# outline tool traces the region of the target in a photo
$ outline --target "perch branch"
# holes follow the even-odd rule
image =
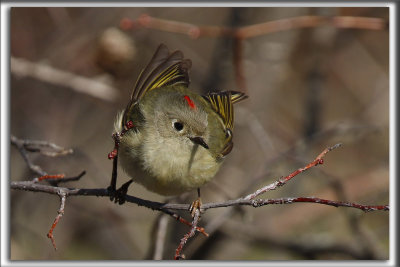
[[[201,208],[203,212],[208,209],[243,205],[247,206],[258,207],[274,204],[290,204],[298,202],[304,202],[328,205],[336,207],[347,207],[359,209],[365,212],[376,211],[380,210],[389,211],[389,205],[364,205],[356,203],[329,200],[312,197],[282,198],[278,199],[254,199],[259,195],[283,185],[294,177],[308,169],[323,163],[323,158],[327,153],[340,146],[340,143],[322,151],[312,162],[271,184],[257,190],[253,193],[241,198],[220,202],[202,204]],[[54,176],[46,175],[46,176],[33,179],[32,181],[19,181],[11,182],[11,189],[46,193],[59,195],[61,199],[61,205],[56,218],[47,236],[52,240],[54,248],[56,249],[53,233],[53,231],[64,212],[65,201],[68,196],[88,196],[109,197],[113,194],[112,190],[102,188],[94,189],[70,188],[41,184],[39,182],[47,179],[60,180],[67,179],[59,175]],[[206,236],[208,235],[203,228],[197,226],[201,214],[197,209],[192,223],[188,222],[180,216],[170,210],[189,210],[190,204],[184,204],[162,203],[143,199],[128,195],[123,195],[125,201],[163,212],[173,217],[179,221],[190,226],[191,230],[182,238],[180,244],[177,249],[174,258],[179,259],[183,258],[181,252],[188,239],[192,237],[197,230]],[[82,172],[82,173],[73,179],[79,180],[86,172]]]
[[[389,210],[389,205],[384,205],[372,206],[353,203],[327,200],[315,198],[309,198],[305,197],[297,198],[287,198],[286,201],[270,199],[253,199],[257,196],[263,193],[283,185],[288,181],[302,172],[323,162],[323,157],[330,151],[340,146],[339,144],[327,148],[316,157],[315,160],[310,163],[306,166],[295,171],[283,178],[279,179],[273,183],[257,190],[253,193],[241,198],[222,202],[204,203],[201,205],[203,211],[208,209],[241,205],[246,205],[256,207],[272,204],[289,204],[295,202],[306,202],[329,205],[338,207],[340,206],[360,209],[366,211],[385,210]],[[110,197],[112,193],[107,188],[96,188],[92,189],[59,187],[37,183],[33,181],[15,181],[10,183],[11,189],[56,194],[61,191],[65,193],[66,196],[87,196]],[[171,216],[171,210],[188,210],[191,204],[184,204],[164,203],[147,200],[128,195],[125,196],[125,201],[156,210],[165,212]],[[181,217],[172,216],[178,220],[181,221]],[[84,174],[80,173],[80,177]]]

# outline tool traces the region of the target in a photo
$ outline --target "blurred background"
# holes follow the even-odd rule
[[[284,186],[260,197],[269,198],[309,196],[374,205],[389,204],[389,30],[341,29],[330,25],[281,31],[243,40],[241,65],[245,79],[238,85],[232,38],[208,37],[195,39],[183,34],[139,27],[123,30],[120,26],[145,14],[157,18],[199,25],[237,27],[307,15],[330,16],[359,16],[389,19],[389,8],[299,8],[44,8],[11,8],[11,134],[23,139],[46,140],[74,150],[73,154],[55,158],[31,154],[31,159],[50,174],[64,173],[72,177],[84,170],[88,172],[80,181],[70,182],[65,186],[81,188],[104,188],[109,185],[112,163],[106,156],[113,148],[112,132],[115,115],[124,108],[139,73],[162,41],[172,50],[180,49],[193,63],[190,88],[200,93],[222,90],[245,90],[250,99],[235,105],[234,148],[213,181],[201,189],[203,203],[234,199],[252,192],[264,185],[271,183],[310,162],[326,147],[339,143],[344,145],[327,155],[323,164],[297,176]],[[257,208],[247,207],[209,209],[202,217],[200,223],[211,236],[207,238],[198,234],[188,242],[183,251],[187,259],[228,260],[320,260],[389,259],[389,213],[380,211],[367,213],[354,209],[302,203],[288,205],[274,205]],[[54,195],[11,190],[11,260],[119,260],[172,259],[180,240],[189,228],[169,217],[143,207],[128,203],[121,206],[110,202],[108,198],[84,197],[69,197],[66,202],[65,213],[54,232],[57,248],[56,252],[46,235],[59,209],[59,197]],[[36,176],[28,168],[17,150],[11,146],[11,181],[29,180]],[[128,194],[156,201],[165,201],[163,197],[147,191],[140,185],[132,184]],[[173,201],[188,204],[196,198],[196,192],[190,192]],[[121,170],[118,179],[119,185],[129,179]],[[181,212],[185,218],[190,219],[188,212]],[[49,71],[40,74],[43,66]]]

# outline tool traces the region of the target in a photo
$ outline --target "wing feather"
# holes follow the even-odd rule
[[[135,104],[148,92],[157,88],[169,85],[183,85],[187,87],[190,82],[189,75],[189,71],[191,67],[191,60],[185,59],[183,53],[179,50],[171,53],[165,44],[160,44],[150,61],[140,74],[133,89],[130,100],[124,112],[122,123],[125,124],[129,115],[134,109]]]

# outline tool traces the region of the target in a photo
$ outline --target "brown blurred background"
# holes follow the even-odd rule
[[[315,28],[287,30],[244,40],[243,66],[249,99],[235,106],[234,149],[213,181],[202,189],[202,202],[220,201],[237,198],[268,184],[313,160],[324,148],[340,142],[343,146],[327,155],[323,164],[297,176],[283,187],[262,196],[268,198],[310,196],[375,205],[389,204],[389,30],[354,30],[324,26]],[[200,93],[219,90],[242,90],[235,82],[232,42],[230,38],[207,38],[191,39],[187,35],[148,29],[122,31],[119,27],[122,18],[137,19],[143,12],[154,17],[201,25],[237,27],[303,15],[389,17],[389,8],[225,8],[11,8],[11,56],[87,78],[115,89],[110,96],[100,93],[100,97],[74,90],[68,79],[59,84],[11,72],[11,133],[19,138],[46,140],[74,150],[72,155],[56,158],[32,155],[33,161],[49,173],[64,173],[71,177],[86,169],[87,173],[79,182],[70,182],[66,186],[84,188],[103,188],[108,186],[112,165],[106,155],[114,148],[111,136],[114,116],[124,107],[138,75],[162,41],[172,50],[181,49],[187,58],[192,58],[191,88]],[[199,234],[189,241],[183,252],[188,259],[227,260],[389,259],[389,212],[365,212],[354,209],[297,203],[289,205],[277,205],[258,208],[244,207],[214,209],[206,211],[200,223],[211,235],[207,238]],[[155,254],[164,259],[172,259],[180,238],[190,229],[170,218],[161,218],[159,213],[133,204],[117,205],[105,198],[87,197],[67,197],[65,213],[54,232],[58,251],[54,250],[46,235],[59,209],[59,199],[56,195],[18,191],[11,191],[11,260],[132,260],[153,259]],[[11,147],[11,181],[29,180],[34,177],[15,148]],[[165,200],[135,184],[129,188],[129,194],[157,201]],[[161,252],[155,244],[156,236],[164,230],[166,235]],[[175,201],[189,203],[197,196],[192,192]],[[128,181],[122,170],[119,174],[119,183]]]

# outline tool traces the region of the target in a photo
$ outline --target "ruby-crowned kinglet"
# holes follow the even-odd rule
[[[189,81],[188,72],[191,66],[191,60],[183,58],[181,50],[170,53],[166,45],[161,44],[148,64],[139,76],[126,109],[117,116],[114,128],[117,133],[125,132],[119,141],[118,150],[118,156],[122,167],[132,180],[143,185],[149,190],[162,195],[177,195],[200,187],[212,179],[216,174],[225,156],[231,152],[233,145],[232,139],[233,121],[233,104],[247,98],[244,93],[229,91],[208,94],[201,96],[188,89]]]

